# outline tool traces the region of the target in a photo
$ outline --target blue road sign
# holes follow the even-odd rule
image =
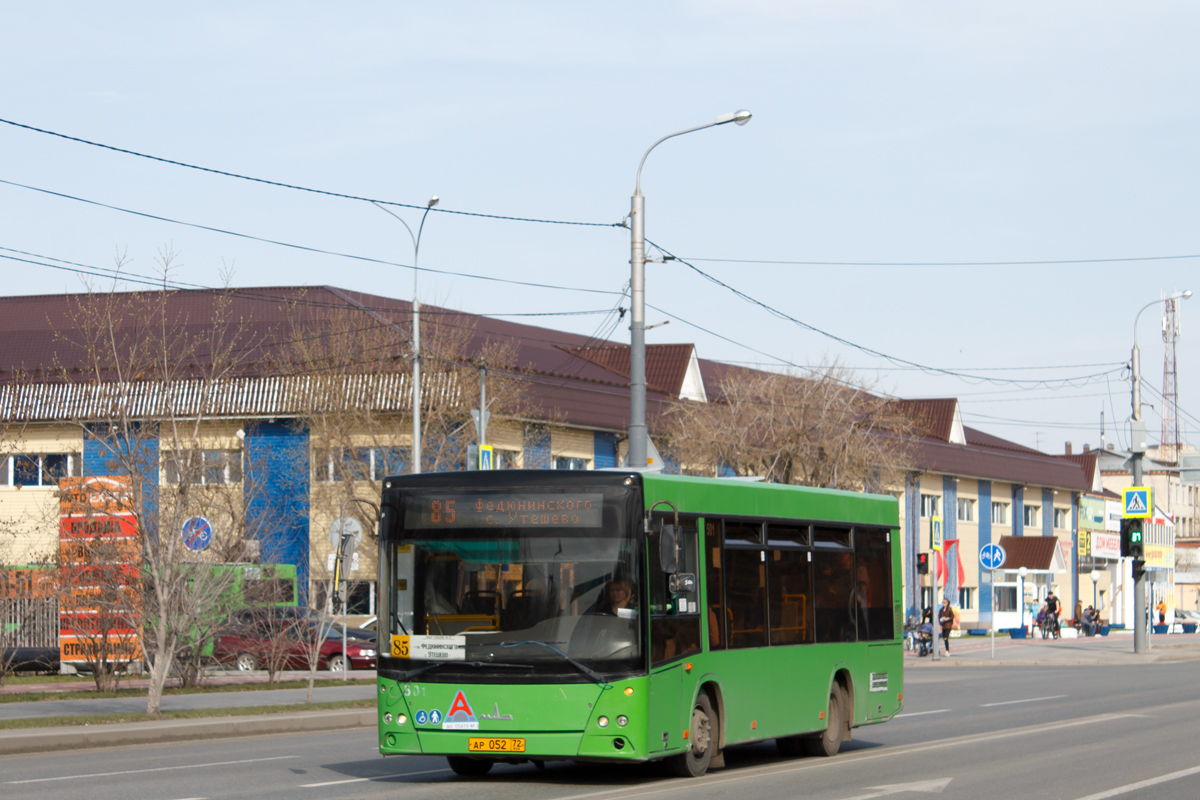
[[[1006,557],[1006,552],[1000,545],[992,543],[984,545],[980,551],[980,563],[983,568],[989,570],[995,570],[1000,568],[1004,564]]]
[[[198,516],[187,519],[182,527],[181,533],[185,546],[193,552],[200,552],[208,548],[212,539],[212,530],[208,519]]]

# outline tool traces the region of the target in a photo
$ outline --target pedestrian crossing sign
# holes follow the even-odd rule
[[[1151,488],[1146,486],[1137,486],[1122,489],[1123,518],[1148,518],[1152,516],[1152,506]]]

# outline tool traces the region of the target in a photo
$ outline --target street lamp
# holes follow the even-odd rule
[[[1134,327],[1134,340],[1131,356],[1132,411],[1130,455],[1132,486],[1141,486],[1143,477],[1142,460],[1145,447],[1145,427],[1141,420],[1140,363],[1140,353],[1137,343],[1137,326],[1141,313],[1151,306],[1170,300],[1187,299],[1193,295],[1190,289],[1180,292],[1175,292],[1162,300],[1153,301],[1145,305],[1136,313]],[[1136,559],[1131,567],[1134,580],[1134,637],[1135,653],[1145,653],[1148,649],[1146,620],[1145,571]],[[1143,441],[1136,441],[1139,435],[1143,436]]]
[[[1021,566],[1018,570],[1019,584],[1018,595],[1018,599],[1020,614],[1020,627],[1024,631],[1024,612],[1025,608],[1024,591],[1024,581],[1028,571],[1027,567]]]
[[[413,438],[411,474],[421,473],[421,419],[420,404],[421,400],[420,349],[420,304],[417,298],[417,285],[419,273],[419,246],[425,220],[430,210],[439,203],[439,196],[433,195],[428,202],[415,235],[405,220],[384,206],[377,203],[375,205],[401,222],[409,233],[414,246],[414,287],[412,305],[413,316],[412,331],[412,397]]]
[[[1094,568],[1090,574],[1090,578],[1093,584],[1093,609],[1098,611],[1097,592],[1097,586],[1100,576],[1099,571]]]
[[[741,110],[734,113],[721,115],[715,121],[664,136],[650,146],[643,156],[638,168],[630,215],[631,241],[631,336],[629,449],[626,463],[631,467],[639,468],[647,466],[648,439],[646,424],[645,346],[644,199],[640,186],[640,176],[646,159],[652,150],[664,141],[681,135],[733,122],[740,126],[746,124],[752,116],[749,111]]]
[[[339,545],[335,558],[344,558],[347,550],[344,537],[351,535],[345,533],[346,507],[349,503],[356,503],[369,506],[374,510],[377,520],[379,515],[379,507],[374,503],[365,499],[349,497],[342,502],[337,522]],[[342,658],[342,680],[347,680],[347,655],[346,651],[347,627],[347,604],[348,597],[342,597],[342,626],[341,636]],[[343,577],[349,569],[349,565],[343,564],[340,572]],[[330,595],[337,591],[338,586],[332,586]]]

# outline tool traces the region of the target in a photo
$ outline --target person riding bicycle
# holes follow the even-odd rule
[[[1062,607],[1061,603],[1052,590],[1048,592],[1046,599],[1046,611],[1048,626],[1053,632],[1054,637],[1058,638],[1060,634],[1059,618],[1061,613]]]

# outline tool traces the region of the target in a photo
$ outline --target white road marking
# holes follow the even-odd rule
[[[1068,697],[1068,695],[1058,695],[1054,696],[1050,696],[1024,699],[985,704],[981,704],[981,707],[992,707],[1041,701],[1055,699],[1060,699]]]
[[[444,768],[440,769],[414,772],[399,773],[362,778],[345,779],[341,780],[300,785],[298,788],[317,788],[329,786],[340,785],[362,782],[385,780],[413,776],[450,772],[450,768]]]
[[[942,793],[946,786],[951,782],[951,778],[940,779],[870,787],[866,788],[873,790],[871,793],[844,799],[847,800],[871,800],[875,798],[907,792],[936,793]]]
[[[932,714],[947,713],[951,710],[949,709],[942,709],[938,710],[934,710],[918,712],[902,713],[897,715],[892,719],[898,719]]]
[[[82,774],[13,781],[7,781],[8,784],[26,784],[42,782],[77,780],[83,778],[90,778],[160,772],[179,770],[264,762],[299,758],[299,756],[291,755],[285,756],[199,764],[181,765],[165,767],[118,771],[101,773]]]
[[[1195,774],[1200,773],[1200,766],[1187,769],[1120,787],[1115,788],[1079,799],[1080,800],[1104,800],[1135,791]]]

